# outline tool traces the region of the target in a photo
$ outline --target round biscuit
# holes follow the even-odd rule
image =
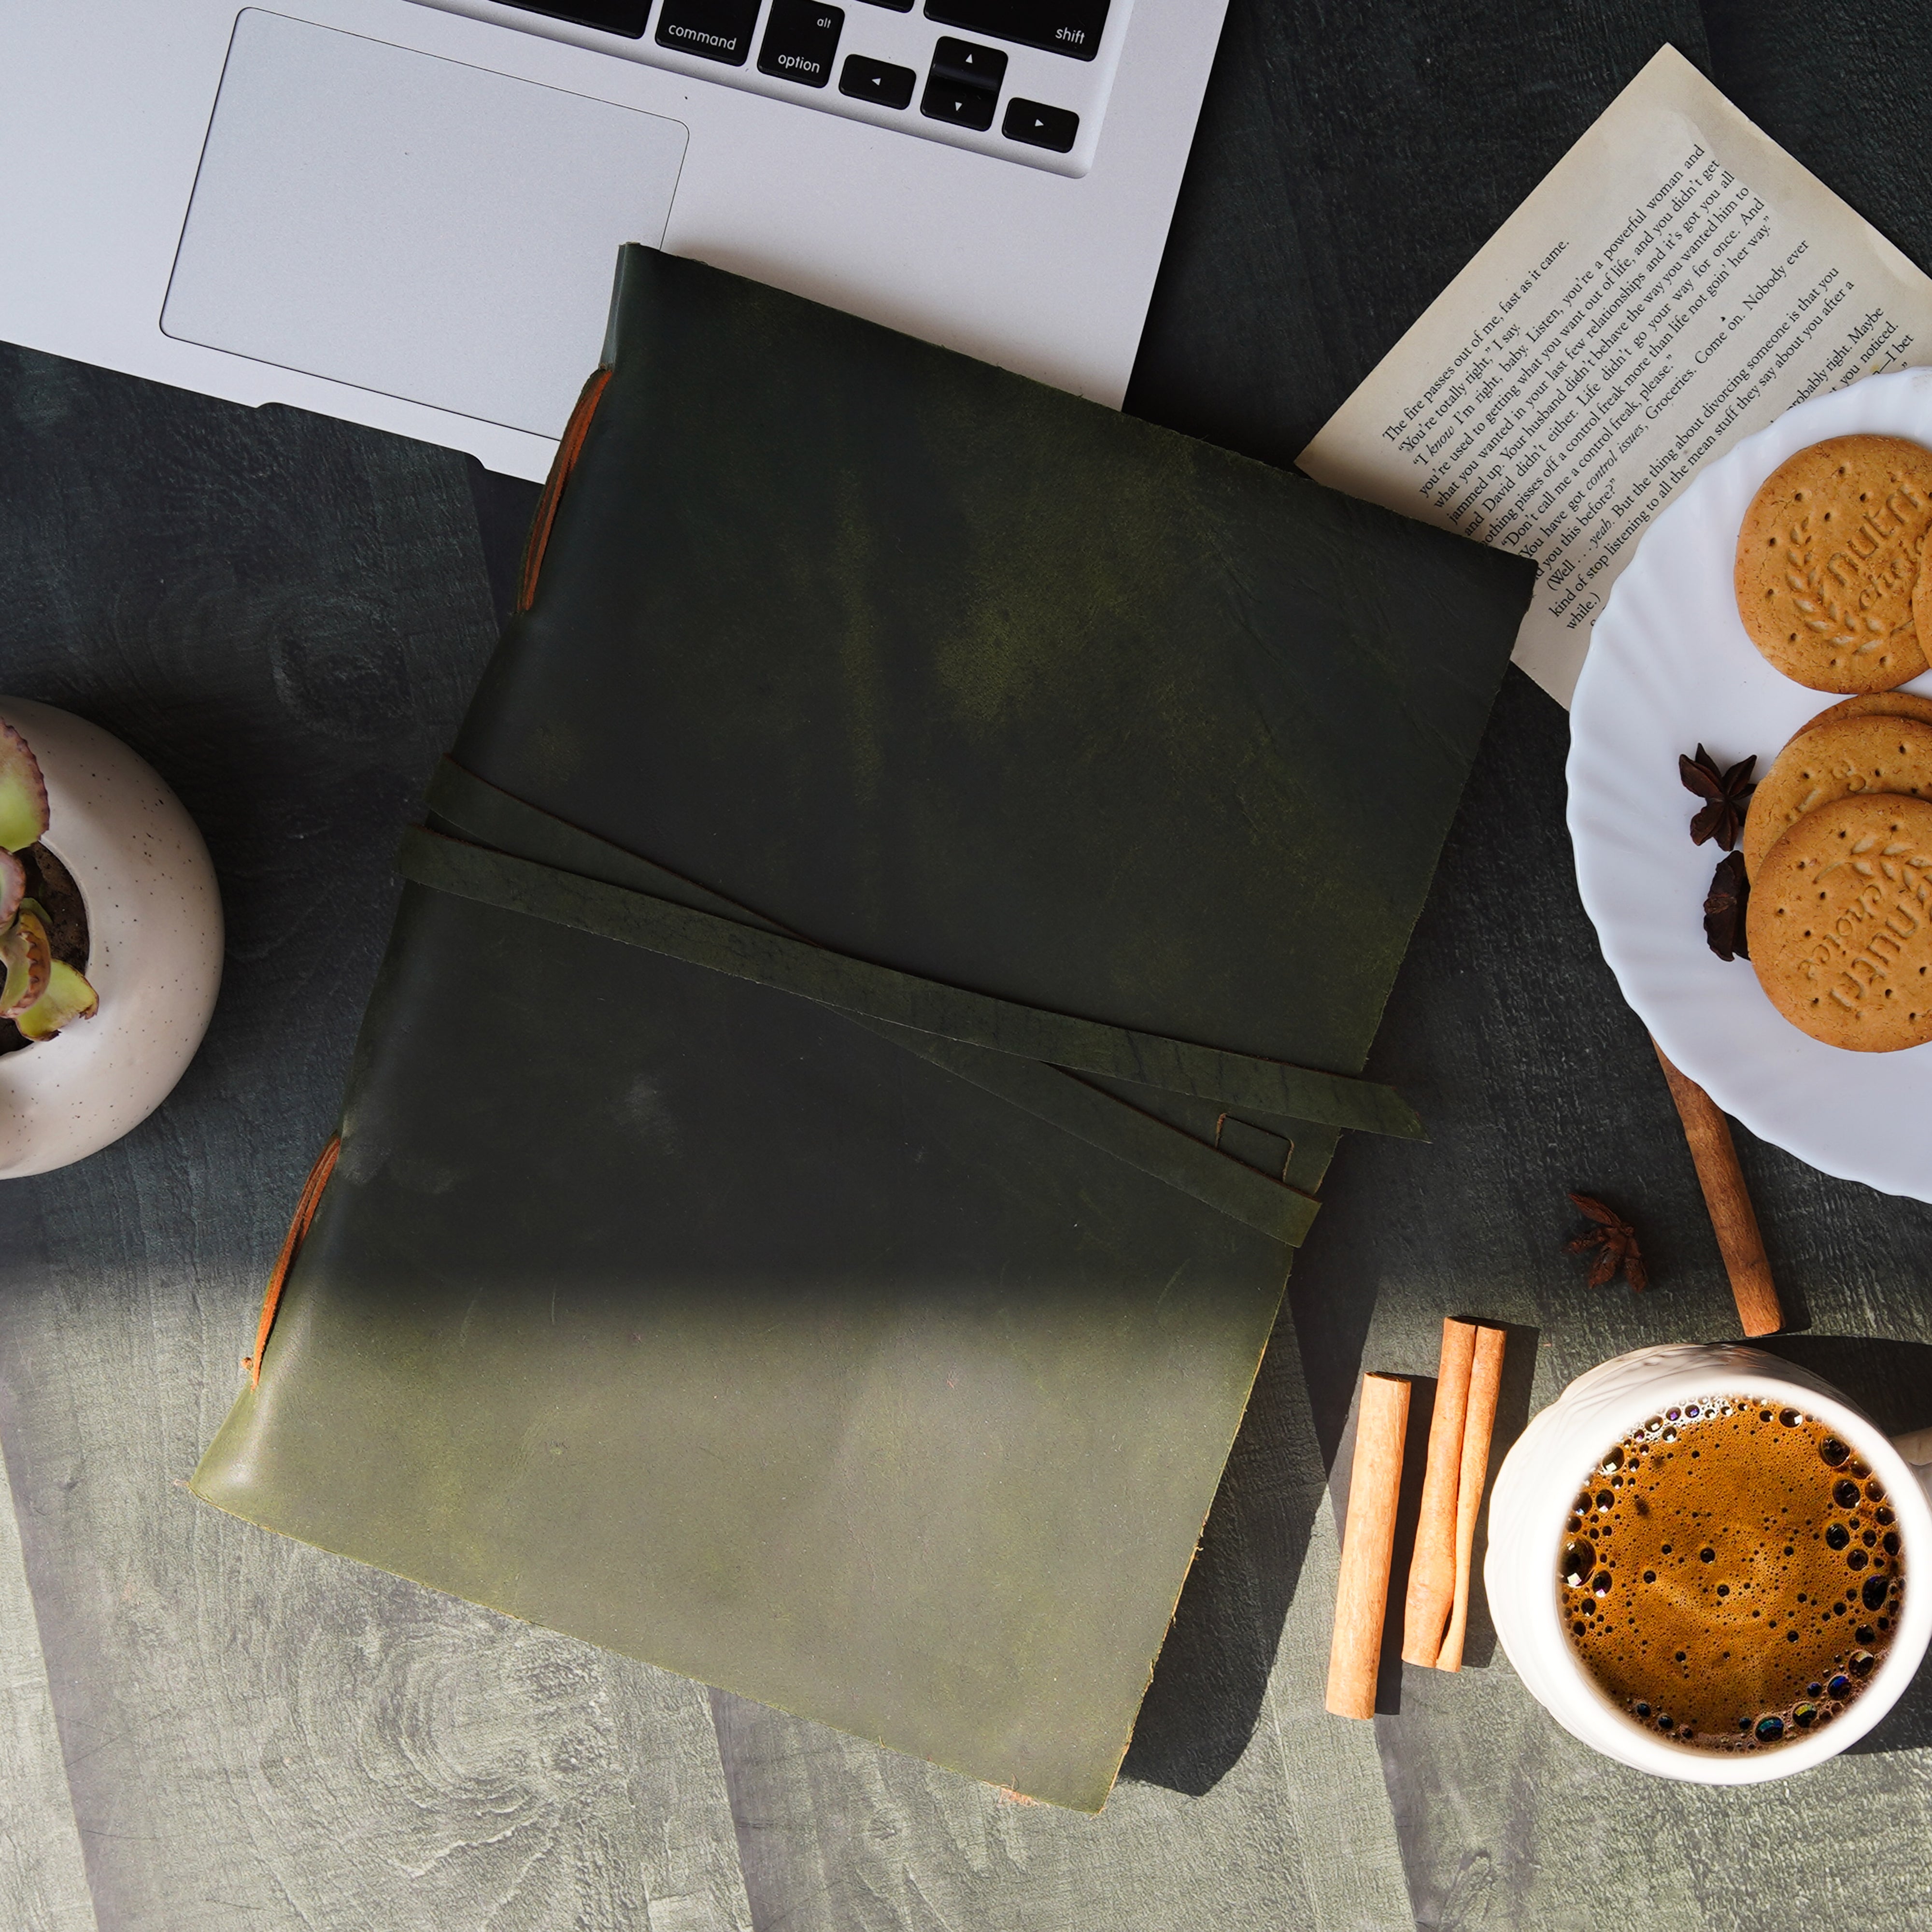
[[[1832,800],[1866,794],[1888,794],[1932,798],[1932,724],[1883,715],[1838,718],[1801,733],[1786,746],[1751,796],[1740,842],[1748,876],[1755,879],[1765,854],[1800,817]]]
[[[1914,602],[1932,515],[1932,450],[1902,439],[1857,434],[1832,439],[1798,452],[1766,478],[1748,509],[1739,532],[1734,580],[1740,619],[1754,644],[1776,669],[1809,688],[1853,694],[1890,690],[1928,668],[1914,616]]]
[[[1932,650],[1925,650],[1925,640],[1932,639],[1932,568],[1928,568],[1927,552],[1932,550],[1932,544],[1922,549],[1920,566],[1912,595],[1912,610],[1916,632],[1921,641],[1921,647],[1929,660],[1932,660]]]
[[[1792,740],[1818,727],[1844,717],[1870,716],[1900,716],[1932,724],[1932,699],[1899,690],[1862,694],[1848,698],[1820,712],[1792,735]]]
[[[1773,845],[1752,886],[1746,918],[1750,960],[1765,992],[1782,1016],[1814,1039],[1848,1050],[1886,1052],[1932,1041],[1932,802],[1891,794],[1863,794],[1823,804],[1805,815]]]

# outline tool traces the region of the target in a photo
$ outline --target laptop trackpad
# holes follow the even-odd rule
[[[239,15],[161,322],[170,336],[542,435],[556,436],[600,350],[616,250],[625,241],[660,242],[688,136],[676,122],[251,8]]]

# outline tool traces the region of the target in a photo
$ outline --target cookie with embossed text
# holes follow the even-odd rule
[[[1856,434],[1828,440],[1796,452],[1765,480],[1747,511],[1739,534],[1734,580],[1740,617],[1753,642],[1774,668],[1802,685],[1822,690],[1853,694],[1889,690],[1929,668],[1913,610],[1928,531],[1932,532],[1932,450],[1903,439]]]
[[[1848,1050],[1886,1052],[1932,1042],[1932,802],[1902,796],[1870,794],[1834,800],[1804,814],[1770,848],[1753,880],[1747,917],[1750,958],[1766,993],[1783,1016],[1816,1040]]]

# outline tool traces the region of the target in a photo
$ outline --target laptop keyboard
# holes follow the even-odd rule
[[[1124,30],[1131,0],[418,0],[419,3],[530,32],[1056,172],[1081,175],[1090,164],[1117,44]]]

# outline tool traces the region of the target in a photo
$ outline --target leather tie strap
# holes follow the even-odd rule
[[[1312,1197],[1236,1161],[1060,1068],[848,1011],[842,1016],[1074,1135],[1273,1238],[1292,1246],[1304,1240],[1318,1204]],[[418,829],[406,835],[398,863],[406,878],[463,898],[532,917],[555,917],[554,910],[538,911],[523,886],[549,869],[518,860],[514,871],[488,863],[505,856]],[[557,921],[604,937],[638,944],[624,929],[613,932],[574,917]],[[580,886],[596,884],[559,872],[548,875]],[[625,889],[605,886],[622,906]]]
[[[429,803],[435,816],[488,842],[478,845],[420,826],[406,831],[398,862],[404,877],[445,891],[654,952],[892,1026],[1067,1070],[1214,1101],[1223,1106],[1406,1138],[1424,1138],[1420,1120],[1388,1086],[1046,1010],[924,979],[835,952],[788,932],[706,892],[710,906],[692,902],[701,890],[654,866],[652,885],[622,884],[498,849],[486,828],[464,824],[464,794],[472,788],[494,791],[445,760],[430,789]]]
[[[1082,1077],[1083,1072],[1205,1097],[1283,1120],[1354,1126],[1419,1138],[1415,1116],[1388,1088],[1031,1008],[917,978],[828,951],[698,885],[497,790],[446,759],[433,778],[428,797],[434,825],[406,835],[398,866],[414,882],[490,906],[556,922],[811,999],[1275,1240],[1298,1246],[1319,1208],[1314,1196],[1198,1138]]]

